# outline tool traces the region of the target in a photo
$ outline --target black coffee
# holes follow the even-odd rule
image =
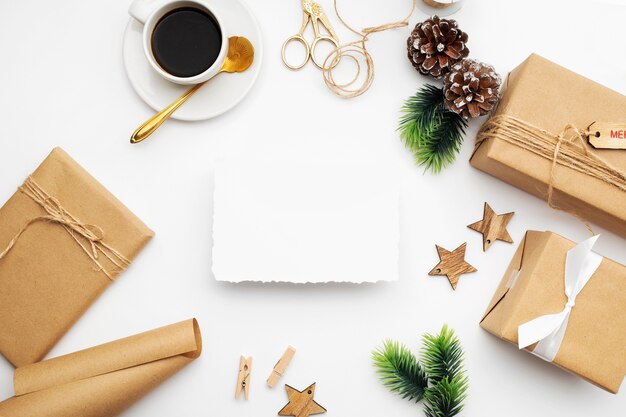
[[[214,17],[202,10],[189,7],[185,7],[171,11],[162,17],[156,25],[151,36],[152,54],[163,70],[177,77],[192,77],[205,71],[217,60],[222,44],[222,35],[218,24]]]

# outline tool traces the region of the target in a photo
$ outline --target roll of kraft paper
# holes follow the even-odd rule
[[[110,417],[117,416],[169,377],[200,356],[202,347],[201,336],[197,320],[192,319],[77,352],[16,369],[14,376],[15,397],[0,403],[0,417]]]

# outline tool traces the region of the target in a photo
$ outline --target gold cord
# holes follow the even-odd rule
[[[366,43],[369,39],[369,35],[388,30],[408,26],[410,17],[416,6],[416,0],[412,0],[412,5],[409,13],[403,20],[365,28],[361,32],[355,29],[345,21],[338,9],[337,0],[334,0],[334,7],[337,17],[344,26],[360,38],[360,40],[342,44],[333,49],[324,61],[322,68],[322,74],[325,82],[329,89],[342,98],[353,98],[361,95],[369,89],[374,79],[375,74],[373,58],[367,50]],[[340,84],[336,81],[333,72],[337,66],[337,63],[344,58],[350,58],[356,65],[356,73],[352,79],[346,83]],[[359,59],[365,60],[365,78],[361,84],[354,86],[362,72],[362,68]]]

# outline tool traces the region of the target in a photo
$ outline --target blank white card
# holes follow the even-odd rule
[[[213,273],[217,280],[235,282],[249,281],[306,283],[345,282],[359,283],[396,280],[398,275],[399,209],[399,192],[395,181],[375,164],[299,161],[230,160],[217,162],[215,177],[213,237]]]

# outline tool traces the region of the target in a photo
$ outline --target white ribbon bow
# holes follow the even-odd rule
[[[544,315],[518,326],[518,343],[520,350],[539,341],[532,353],[551,363],[557,355],[564,337],[571,311],[575,304],[576,297],[584,287],[600,265],[603,257],[591,251],[591,249],[600,235],[596,235],[579,244],[567,252],[565,268],[565,293],[567,297],[567,302],[560,313]]]

